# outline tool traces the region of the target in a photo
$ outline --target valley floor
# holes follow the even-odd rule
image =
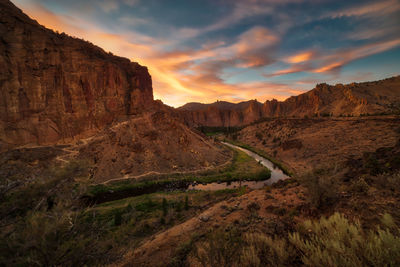
[[[225,136],[217,137],[245,147],[272,160],[292,174],[291,178],[257,190],[241,188],[212,191],[155,191],[140,195],[129,195],[132,191],[166,183],[174,185],[180,182],[198,180],[204,182],[234,180],[243,177],[257,180],[264,171],[257,162],[238,151],[231,151],[233,158],[227,166],[191,176],[182,175],[154,176],[93,186],[90,177],[90,165],[63,146],[16,150],[2,154],[1,173],[9,178],[2,183],[1,224],[1,261],[8,265],[81,265],[144,266],[263,266],[267,265],[286,266],[313,266],[328,265],[350,259],[353,265],[386,263],[391,266],[396,266],[400,257],[400,212],[400,120],[396,117],[379,118],[323,119],[282,119],[266,120]],[[329,240],[340,243],[347,249],[346,259],[341,258],[342,252],[334,250]],[[315,253],[320,249],[333,249],[328,256],[321,257]],[[361,243],[349,245],[346,238],[355,238]],[[351,228],[354,236],[348,237],[348,232],[339,232]],[[368,252],[368,246],[374,246],[374,255]],[[45,165],[52,160],[58,161],[58,165]],[[26,180],[32,175],[41,181]],[[90,195],[92,202],[84,199]],[[333,236],[326,233],[342,233]],[[312,247],[304,248],[305,242]]]
[[[230,141],[265,156],[274,156],[276,161],[287,167],[294,174],[293,178],[259,190],[252,190],[240,196],[234,196],[209,208],[191,219],[153,237],[137,249],[127,254],[122,263],[125,266],[161,266],[159,259],[164,263],[169,262],[193,266],[212,266],[216,264],[228,266],[240,265],[240,259],[233,255],[239,251],[230,251],[223,246],[235,246],[235,242],[231,240],[213,244],[213,233],[223,233],[219,238],[226,239],[234,229],[236,238],[246,245],[245,234],[254,233],[258,235],[277,236],[285,239],[289,233],[299,230],[304,222],[309,219],[313,220],[339,212],[352,223],[360,221],[365,229],[374,229],[381,224],[382,217],[389,213],[396,224],[400,222],[400,194],[399,190],[400,180],[400,136],[399,119],[395,117],[383,118],[309,119],[304,120],[288,119],[270,120],[252,125],[226,137],[237,141]],[[276,261],[264,262],[264,264],[303,265],[294,251],[290,257],[296,258],[291,260],[272,253],[270,248],[252,255],[262,267],[262,253],[277,257]],[[221,253],[214,256],[210,251],[213,245]],[[388,258],[396,262],[397,250]],[[200,255],[202,250],[207,250],[207,255]],[[400,234],[398,230],[393,230],[396,235]]]

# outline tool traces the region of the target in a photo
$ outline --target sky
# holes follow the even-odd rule
[[[400,74],[400,0],[359,1],[323,0],[11,0],[31,17],[48,28],[87,40],[117,55],[126,57],[148,67],[153,81],[154,97],[175,108],[189,102],[210,103],[219,100],[237,102],[253,99],[263,102],[272,99],[284,100],[290,96],[299,94],[314,88],[316,84],[325,82],[331,84],[378,80]]]

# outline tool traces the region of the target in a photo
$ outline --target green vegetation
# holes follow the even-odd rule
[[[242,127],[215,127],[205,126],[201,126],[197,128],[195,128],[199,131],[200,131],[208,136],[211,136],[221,134],[231,134],[235,133],[240,130],[244,128]]]
[[[400,245],[399,228],[393,223],[390,215],[386,214],[383,218],[383,223],[386,224],[384,229],[378,228],[367,232],[363,230],[359,222],[350,223],[343,215],[336,213],[329,218],[322,218],[317,222],[307,221],[303,224],[304,232],[302,233],[297,232],[289,235],[289,241],[302,254],[301,259],[304,264],[308,266],[398,266],[400,263]]]
[[[246,144],[242,143],[238,141],[228,140],[229,139],[224,139],[224,142],[230,143],[230,144],[238,146],[253,152],[257,154],[262,157],[266,158],[267,159],[280,168],[285,174],[289,176],[293,176],[293,174],[289,169],[289,168],[279,161],[266,153],[266,152],[252,147]]]
[[[87,163],[83,161],[72,161],[63,167],[51,166],[44,170],[41,178],[34,181],[23,183],[12,190],[7,190],[4,194],[0,195],[0,216],[3,217],[24,216],[28,211],[45,207],[51,209],[55,202],[62,201],[57,196],[59,191],[68,191],[71,196],[75,196],[79,194],[81,189],[79,186],[74,185],[73,177],[85,176],[88,169]]]
[[[133,249],[145,238],[155,233],[188,219],[196,214],[196,209],[200,206],[217,202],[238,194],[240,190],[223,190],[211,192],[201,191],[158,193],[123,199],[89,207],[80,206],[78,200],[82,192],[72,183],[63,187],[53,184],[53,189],[47,184],[35,183],[35,188],[41,192],[51,191],[55,202],[54,206],[49,209],[46,202],[42,205],[38,205],[41,201],[41,196],[31,199],[31,207],[38,207],[17,215],[10,212],[26,202],[6,203],[10,206],[9,213],[4,213],[1,219],[0,246],[0,262],[6,266],[63,266],[106,265],[121,259],[127,249]],[[70,179],[81,177],[77,171],[70,172],[70,166],[58,170]],[[26,190],[21,188],[7,194],[6,199],[13,201],[9,195],[23,196],[19,190]]]
[[[370,230],[364,230],[358,221],[350,222],[342,214],[336,213],[328,218],[322,218],[316,221],[306,221],[298,226],[297,231],[290,233],[287,237],[281,236],[272,237],[262,232],[244,232],[235,227],[230,227],[212,232],[194,245],[191,254],[202,266],[329,266],[398,266],[400,262],[400,229],[394,222],[389,214],[384,215],[380,226]]]
[[[217,182],[224,182],[244,180],[258,181],[270,178],[271,172],[245,153],[232,148],[233,153],[234,153],[232,162],[224,168],[215,170],[211,170],[200,172],[196,175],[190,174],[172,174],[166,177],[165,175],[149,177],[144,178],[147,180],[132,181],[127,180],[107,185],[103,184],[89,187],[88,195],[91,199],[95,199],[100,196],[109,195],[117,198],[121,198],[130,196],[159,191],[169,186],[185,189],[192,182],[206,183]]]

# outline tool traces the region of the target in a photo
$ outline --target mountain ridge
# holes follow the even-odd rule
[[[263,103],[253,100],[237,103],[232,103],[224,101],[219,101],[208,104],[192,102],[177,108],[186,124],[194,127],[199,126],[221,127],[242,126],[265,117],[296,117],[329,116],[356,116],[370,114],[379,114],[386,113],[391,114],[400,112],[400,76],[396,76],[382,80],[358,83],[329,85],[325,83],[319,84],[313,89],[297,96],[292,96],[282,102],[275,99],[268,100]]]

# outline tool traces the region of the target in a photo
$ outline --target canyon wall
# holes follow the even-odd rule
[[[7,144],[48,144],[65,141],[92,133],[114,122],[124,116],[138,114],[153,104],[152,80],[147,68],[125,58],[115,56],[88,42],[62,34],[56,33],[40,25],[35,21],[31,19],[9,1],[1,0],[0,6],[0,141]]]
[[[339,84],[335,85],[319,84],[313,89],[305,93],[295,96],[290,97],[284,101],[268,100],[264,103],[253,100],[236,104],[220,101],[211,104],[189,103],[179,108],[178,111],[186,124],[192,127],[204,126],[217,127],[230,127],[246,125],[259,119],[267,117],[299,117],[297,118],[320,116],[352,116],[380,114],[399,114],[400,108],[400,76],[390,78],[374,82],[354,83],[345,85]]]
[[[207,104],[195,105],[198,103],[190,103],[178,109],[178,113],[184,122],[191,127],[204,126],[216,127],[223,126],[227,127],[238,126],[250,123],[262,117],[262,104],[254,100],[249,101],[236,104],[225,102],[216,102],[212,104]]]

